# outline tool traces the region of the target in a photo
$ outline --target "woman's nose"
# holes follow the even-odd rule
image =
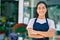
[[[40,11],[43,11],[43,9],[40,9]]]

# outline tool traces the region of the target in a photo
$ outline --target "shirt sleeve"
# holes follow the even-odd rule
[[[31,19],[28,24],[26,28],[26,29],[31,28],[33,28],[34,20],[35,19]]]
[[[49,27],[55,29],[55,24],[53,20],[50,20],[49,23]]]

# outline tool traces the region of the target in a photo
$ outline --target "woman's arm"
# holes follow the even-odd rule
[[[46,37],[53,37],[55,34],[55,29],[50,28],[47,32],[38,31],[38,34],[40,34]]]
[[[31,28],[26,29],[28,30],[28,36],[32,38],[43,38],[45,37],[39,34],[36,33],[39,33]]]
[[[28,29],[28,33],[30,37],[33,36],[35,37],[35,35],[39,37],[39,36],[42,37],[50,37],[50,38],[54,36],[55,34],[55,29],[50,28],[47,32],[37,31],[36,31],[32,29]]]

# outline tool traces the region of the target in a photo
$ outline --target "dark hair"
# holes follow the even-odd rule
[[[35,12],[34,13],[34,17],[37,18],[38,16],[38,14],[36,10],[37,10],[39,4],[43,3],[46,7],[47,9],[47,4],[43,1],[42,1],[38,2],[38,4],[36,6]],[[48,18],[48,8],[47,11],[45,15],[46,18]]]

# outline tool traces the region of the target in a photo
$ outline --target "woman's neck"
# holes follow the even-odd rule
[[[45,16],[38,16],[38,19],[45,19]]]

